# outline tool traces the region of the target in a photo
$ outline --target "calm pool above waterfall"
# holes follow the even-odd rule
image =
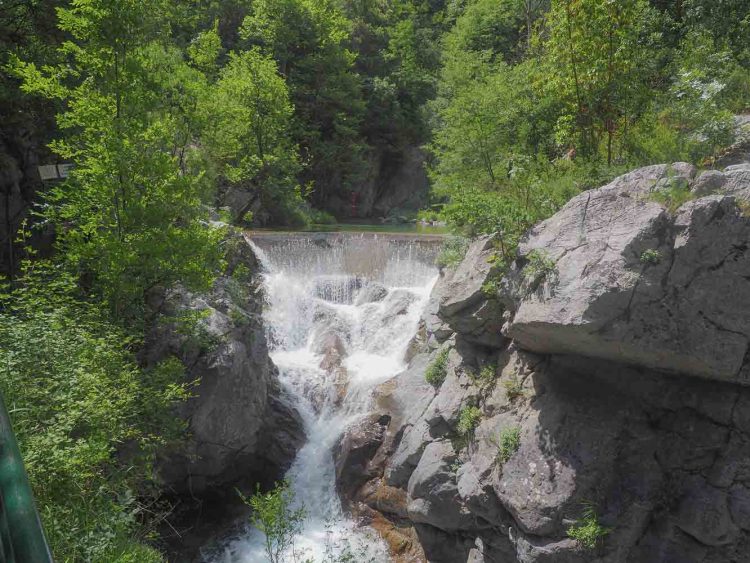
[[[375,533],[346,517],[336,492],[332,450],[347,427],[368,412],[373,388],[400,373],[405,367],[405,354],[438,275],[434,261],[440,246],[439,238],[381,234],[349,233],[254,233],[249,236],[263,267],[266,302],[264,316],[271,356],[279,370],[281,383],[294,399],[305,424],[307,439],[287,475],[295,492],[296,503],[304,504],[307,514],[302,535],[295,540],[294,553],[287,553],[284,561],[330,561],[349,553],[356,561],[388,562],[387,550]],[[217,563],[259,563],[265,560],[262,533],[248,527],[242,535],[230,541],[213,561]]]
[[[261,229],[251,232],[262,236],[268,233],[349,233],[355,234],[372,233],[377,233],[385,235],[392,235],[397,234],[417,236],[421,237],[442,236],[449,234],[449,229],[445,225],[417,223],[390,223],[370,222],[368,223],[347,223],[325,224],[314,224],[304,228],[290,231],[286,228],[275,228]]]

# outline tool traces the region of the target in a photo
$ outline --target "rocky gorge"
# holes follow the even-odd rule
[[[154,359],[170,351],[181,355],[199,386],[181,414],[192,436],[182,449],[166,453],[161,465],[164,484],[180,497],[224,502],[239,483],[276,481],[289,469],[317,511],[334,510],[328,498],[319,507],[313,489],[326,487],[310,469],[331,475],[345,514],[378,532],[394,561],[447,563],[514,562],[717,562],[750,560],[750,214],[750,165],[742,163],[703,173],[682,162],[637,169],[600,188],[582,193],[527,234],[510,266],[499,263],[497,236],[474,239],[460,264],[442,269],[434,286],[427,282],[432,271],[402,243],[340,242],[324,237],[300,240],[277,236],[279,277],[263,280],[258,247],[245,237],[236,236],[227,271],[210,296],[175,295],[153,306],[203,310],[202,325],[217,343],[208,350],[176,333],[154,334]],[[224,561],[252,561],[253,553],[244,539],[226,551]],[[414,316],[417,332],[407,345],[393,347],[393,337],[407,332]],[[402,276],[418,263],[420,291],[402,289],[415,283]],[[261,311],[283,294],[285,311]],[[332,263],[345,264],[350,276],[330,275]],[[390,284],[367,279],[376,270],[392,277]],[[309,398],[308,404],[293,401],[289,390]],[[300,368],[300,358],[317,365]],[[390,361],[404,354],[403,365]]]

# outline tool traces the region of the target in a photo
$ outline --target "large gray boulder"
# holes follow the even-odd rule
[[[382,445],[386,429],[390,421],[388,416],[369,415],[348,428],[334,450],[334,454],[337,490],[344,499],[352,498],[358,489],[377,474],[377,468],[371,466],[371,461],[378,449]]]
[[[502,308],[498,300],[486,298],[485,287],[492,280],[494,272],[493,264],[497,251],[493,237],[484,236],[477,239],[470,244],[463,260],[455,269],[443,273],[435,289],[438,299],[437,316],[448,324],[452,330],[461,334],[463,338],[476,344],[493,347],[501,347],[507,340],[501,332],[502,326]]]
[[[464,507],[458,492],[454,476],[453,464],[458,457],[450,441],[434,441],[426,446],[418,464],[411,476],[408,485],[408,515],[411,521],[416,523],[429,524],[445,531],[453,531],[472,527],[473,519],[470,511]]]
[[[407,511],[393,516],[396,522],[407,518],[415,525],[428,561],[466,561],[479,556],[473,542],[481,543],[483,560],[530,563],[598,561],[612,563],[672,560],[686,562],[737,560],[749,540],[750,437],[746,431],[750,389],[733,385],[719,385],[696,378],[674,378],[606,361],[569,356],[540,357],[511,347],[497,356],[499,379],[480,396],[483,416],[468,444],[456,443],[452,434],[434,433],[429,424],[434,402],[449,402],[455,388],[442,386],[428,408],[408,426],[387,428],[411,452],[407,482],[394,479],[386,492],[394,498],[393,486],[406,491]],[[586,549],[567,534],[591,503],[595,506],[599,524],[608,531],[596,549]],[[519,445],[505,460],[498,456],[503,432],[514,427],[519,432]],[[509,399],[509,383],[518,381],[521,389]],[[387,459],[388,468],[399,462],[395,455]],[[364,501],[377,508],[376,495]]]
[[[576,354],[713,379],[750,384],[745,364],[750,338],[750,218],[746,213],[750,184],[750,170],[731,170],[719,180],[712,174],[719,193],[688,201],[677,209],[668,209],[654,193],[665,188],[665,181],[689,191],[695,171],[679,162],[671,167],[663,165],[636,170],[599,189],[585,192],[571,200],[559,213],[534,228],[520,246],[516,293],[516,312],[507,334],[519,345],[535,352]]]
[[[302,421],[279,386],[276,368],[270,360],[261,316],[262,296],[257,274],[259,265],[250,247],[240,235],[233,235],[227,242],[230,248],[227,270],[208,295],[195,295],[181,289],[166,295],[153,294],[150,304],[155,311],[168,314],[167,319],[176,314],[197,314],[201,320],[189,331],[172,324],[157,323],[149,336],[143,356],[145,364],[153,365],[169,357],[178,357],[186,367],[186,381],[191,387],[191,397],[177,409],[176,415],[187,424],[186,439],[159,453],[158,473],[163,486],[174,493],[195,495],[220,494],[240,484],[258,482],[270,483],[281,477],[304,440]]]

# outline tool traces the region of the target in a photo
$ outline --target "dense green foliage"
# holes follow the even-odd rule
[[[65,64],[40,70],[35,64],[17,63],[17,72],[23,79],[23,91],[65,101],[65,110],[58,115],[58,124],[67,134],[52,143],[52,149],[63,158],[76,164],[71,178],[46,194],[50,205],[45,217],[60,226],[58,240],[72,268],[82,270],[94,277],[93,283],[117,318],[138,317],[143,293],[154,286],[169,286],[179,281],[199,289],[207,287],[217,263],[214,248],[221,234],[200,224],[203,184],[200,174],[190,168],[188,144],[195,136],[192,117],[186,110],[201,93],[196,92],[201,77],[181,60],[180,54],[163,42],[159,17],[146,17],[146,13],[158,15],[159,4],[91,2],[80,2],[70,9],[59,9],[60,28],[72,37],[59,48]]]
[[[173,359],[147,371],[140,369],[131,350],[136,343],[127,332],[112,324],[101,307],[80,300],[73,280],[49,264],[38,263],[26,273],[16,291],[0,294],[0,362],[3,372],[0,389],[7,401],[53,553],[58,561],[158,561],[162,558],[136,542],[149,536],[149,528],[140,526],[159,511],[149,491],[149,463],[155,447],[178,435],[180,428],[169,412],[172,404],[185,396],[185,390],[177,383],[183,367]]]
[[[435,116],[432,175],[436,196],[447,202],[443,215],[457,228],[470,233],[499,232],[504,258],[512,258],[518,237],[535,222],[550,215],[578,191],[600,185],[628,167],[682,159],[700,164],[731,142],[733,133],[732,113],[745,111],[750,103],[750,52],[746,43],[750,5],[733,2],[720,6],[700,0],[672,3],[631,0],[607,3],[601,0],[471,0],[455,12],[455,23],[444,37],[438,97],[432,105]],[[738,20],[721,20],[719,12],[731,12]]]

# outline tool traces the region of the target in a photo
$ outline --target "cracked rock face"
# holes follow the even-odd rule
[[[177,414],[187,425],[187,438],[176,447],[160,452],[159,476],[165,487],[178,494],[188,493],[193,496],[233,493],[233,486],[255,481],[271,482],[281,477],[304,440],[302,420],[279,388],[276,369],[269,356],[261,314],[260,284],[254,275],[260,268],[250,247],[240,235],[235,235],[226,275],[218,279],[209,295],[198,296],[178,290],[153,306],[163,310],[200,312],[203,317],[196,330],[199,337],[186,335],[172,326],[157,326],[150,336],[144,360],[151,365],[170,355],[180,358],[187,368],[186,377],[193,385],[190,399],[181,405]],[[251,276],[239,279],[233,274],[241,264]]]
[[[485,284],[491,279],[493,258],[496,252],[492,237],[486,236],[479,238],[470,244],[464,259],[455,270],[443,271],[433,293],[437,298],[437,316],[454,331],[460,333],[467,341],[486,346],[500,346],[507,340],[500,331],[503,322],[502,317],[503,309],[497,300],[488,300],[485,294]]]
[[[746,363],[750,333],[750,222],[746,206],[750,201],[750,170],[737,166],[723,173],[711,171],[695,179],[692,167],[680,163],[643,168],[626,175],[601,188],[578,195],[557,214],[533,229],[520,247],[521,263],[539,255],[554,263],[554,270],[532,292],[523,286],[516,297],[516,313],[508,332],[517,344],[534,352],[575,354],[725,381],[750,384]],[[674,211],[664,206],[656,194],[667,182],[685,191],[697,184],[703,194],[709,184],[716,187],[716,192],[687,202]],[[527,263],[520,271],[520,278],[529,267]]]
[[[455,382],[437,390],[422,411],[388,426],[380,451],[373,454],[367,472],[373,479],[348,498],[379,512],[400,528],[412,524],[426,556],[420,560],[440,563],[487,562],[604,562],[611,563],[745,561],[750,541],[750,436],[746,423],[750,412],[750,388],[668,375],[604,361],[570,356],[541,356],[510,347],[495,354],[499,377],[478,388],[468,372],[478,352],[465,347],[451,358]],[[449,405],[458,385],[474,391],[483,417],[467,442],[457,442],[455,425],[435,423],[441,405]],[[596,508],[597,521],[607,532],[594,549],[585,549],[567,534],[590,503]],[[499,454],[504,430],[517,428],[520,443],[505,459]],[[385,503],[382,498],[401,498],[397,505]],[[519,384],[519,392],[509,394],[510,383]],[[452,406],[441,421],[453,419]],[[409,395],[397,388],[389,393]]]
[[[372,421],[389,421],[386,428],[371,426],[381,446],[356,461],[370,480],[343,496],[344,503],[378,523],[378,530],[410,530],[422,550],[394,551],[394,561],[445,563],[710,563],[750,561],[750,377],[747,364],[750,333],[750,219],[746,218],[750,196],[750,166],[743,164],[701,174],[688,164],[642,168],[575,198],[555,216],[533,229],[521,246],[519,258],[496,300],[481,290],[489,275],[490,241],[476,241],[457,270],[443,272],[423,319],[424,336],[416,346],[408,370],[379,388]],[[588,506],[593,508],[601,536],[588,548],[569,534],[582,521]],[[426,367],[447,347],[445,380],[435,388],[424,381]],[[475,428],[462,435],[458,422],[468,405],[482,413]],[[674,189],[689,194],[678,207],[653,192],[673,193]]]

